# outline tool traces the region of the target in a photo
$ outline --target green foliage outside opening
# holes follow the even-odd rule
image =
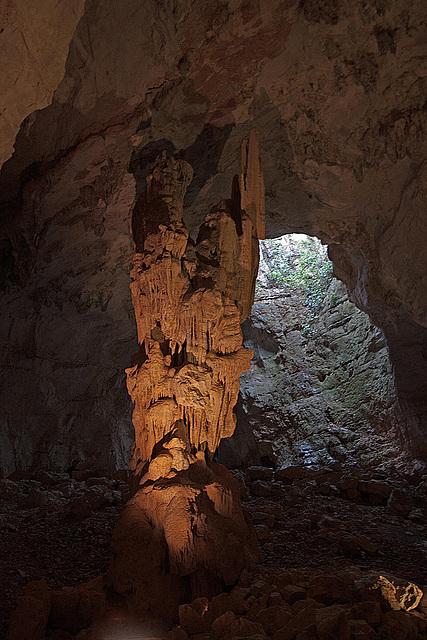
[[[260,277],[257,282],[257,292],[260,293],[267,288],[280,288],[291,294],[298,294],[307,310],[306,320],[301,331],[305,338],[311,337],[311,325],[318,316],[325,302],[325,298],[333,278],[332,264],[327,257],[327,248],[323,246],[318,238],[297,234],[293,234],[279,238],[262,241],[260,246],[261,256],[261,264]]]

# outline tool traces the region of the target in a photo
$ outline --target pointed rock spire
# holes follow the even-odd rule
[[[239,161],[239,182],[241,202],[241,209],[245,211],[251,220],[255,233],[255,237],[261,239],[265,239],[265,189],[264,180],[261,162],[259,154],[259,146],[258,137],[255,131],[251,129],[248,139],[243,141],[240,148]]]

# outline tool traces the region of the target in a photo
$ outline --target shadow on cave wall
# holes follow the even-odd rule
[[[219,162],[226,142],[233,128],[233,124],[220,127],[207,123],[195,140],[188,148],[178,150],[170,139],[163,138],[152,141],[141,149],[136,149],[133,153],[130,161],[129,168],[136,180],[136,191],[137,197],[145,191],[146,179],[157,156],[164,151],[169,155],[185,160],[192,166],[194,174],[184,199],[184,214],[186,208],[194,203],[200,192],[209,180],[217,174]]]

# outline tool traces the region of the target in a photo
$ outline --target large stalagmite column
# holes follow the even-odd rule
[[[221,438],[231,436],[235,427],[234,409],[239,391],[239,375],[249,367],[252,353],[242,346],[241,324],[251,311],[258,264],[258,238],[264,235],[264,186],[256,136],[253,132],[242,146],[239,161],[239,175],[234,181],[232,198],[219,203],[206,218],[195,244],[191,239],[182,221],[183,198],[192,177],[192,168],[186,162],[167,157],[165,153],[158,157],[148,179],[146,192],[136,204],[133,216],[133,233],[136,249],[133,263],[131,290],[137,325],[139,349],[132,367],[127,370],[129,392],[135,404],[133,417],[135,436],[131,467],[140,488],[124,510],[113,538],[113,557],[110,573],[115,590],[126,595],[133,610],[142,614],[173,618],[180,602],[201,595],[210,595],[237,579],[242,569],[258,559],[258,548],[253,534],[243,517],[237,483],[225,468],[211,461]]]

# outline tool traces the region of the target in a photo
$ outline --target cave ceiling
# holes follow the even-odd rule
[[[423,62],[423,3],[390,2],[343,0],[329,1],[199,2],[83,1],[45,3],[44,11],[28,10],[27,3],[9,0],[3,33],[3,64],[2,187],[7,199],[16,193],[22,173],[25,180],[51,163],[72,152],[81,141],[99,135],[107,144],[112,133],[118,130],[129,143],[134,165],[145,165],[162,146],[174,149],[195,165],[196,174],[187,202],[188,215],[201,217],[205,207],[213,202],[235,171],[236,148],[250,127],[260,134],[267,188],[268,227],[270,234],[302,230],[320,232],[329,240],[341,237],[336,217],[352,223],[370,212],[390,211],[422,174],[425,88]]]

